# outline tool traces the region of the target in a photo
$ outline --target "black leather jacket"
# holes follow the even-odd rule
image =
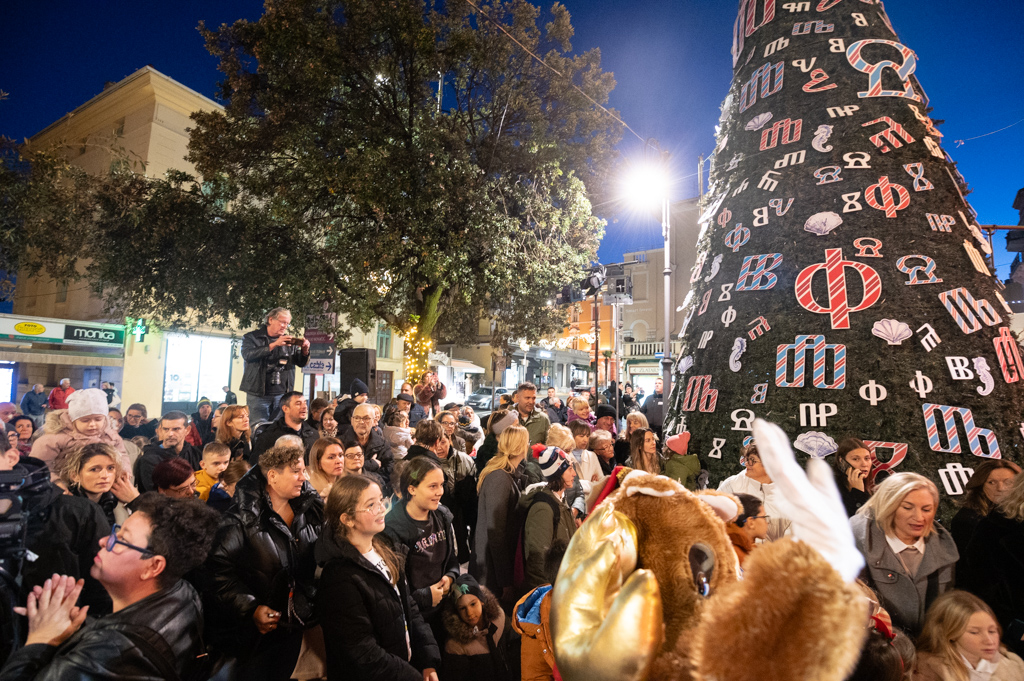
[[[188,582],[180,579],[175,585],[151,595],[113,614],[88,622],[59,647],[43,644],[26,646],[12,655],[0,674],[4,681],[79,681],[85,679],[106,679],[129,678],[135,681],[162,681],[168,678],[170,668],[182,679],[191,676],[197,664],[197,656],[203,652],[201,636],[203,617],[198,595]]]
[[[302,353],[302,347],[286,345],[270,350],[271,339],[267,332],[267,327],[263,326],[243,336],[241,355],[244,361],[244,368],[240,389],[247,393],[259,396],[265,396],[267,372],[269,363],[287,358],[288,362],[281,375],[283,392],[293,391],[294,381],[294,367],[305,367],[310,355]]]
[[[272,508],[266,488],[267,482],[259,466],[254,466],[237,484],[233,503],[224,517],[206,562],[212,580],[213,592],[207,600],[209,607],[216,607],[218,624],[229,630],[234,628],[235,642],[252,641],[257,632],[251,616],[258,606],[265,605],[282,614],[279,629],[300,628],[312,622],[312,603],[316,592],[314,548],[324,520],[323,503],[318,493],[306,482],[300,496],[290,501],[295,517],[290,528]],[[293,604],[289,609],[289,593]]]

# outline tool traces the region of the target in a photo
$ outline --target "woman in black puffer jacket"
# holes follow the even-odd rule
[[[326,647],[327,681],[437,681],[436,669],[440,662],[440,654],[432,634],[411,597],[400,559],[378,535],[384,530],[386,509],[379,485],[364,476],[348,476],[338,480],[332,487],[326,506],[327,522],[316,549],[317,562],[323,567],[316,604],[316,614],[322,625]]]
[[[204,606],[210,638],[227,652],[239,657],[238,679],[288,679],[295,664],[301,647],[303,630],[313,625],[313,599],[315,595],[315,569],[314,548],[324,520],[323,505],[319,495],[306,480],[302,447],[281,443],[263,453],[258,466],[254,466],[237,484],[234,501],[218,531],[206,563],[213,589]]]

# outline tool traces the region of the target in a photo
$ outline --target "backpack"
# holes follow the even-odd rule
[[[525,548],[524,539],[525,521],[533,507],[536,503],[541,502],[548,504],[551,508],[553,516],[552,539],[556,535],[560,518],[560,510],[558,501],[546,494],[535,494],[534,498],[522,516],[516,547],[513,576],[513,583],[517,599],[523,592],[523,585],[526,579],[525,562]]]

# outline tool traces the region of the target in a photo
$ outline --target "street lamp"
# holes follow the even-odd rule
[[[662,231],[664,243],[664,349],[662,361],[663,399],[667,401],[671,384],[672,351],[671,344],[671,271],[670,238],[670,203],[669,190],[670,184],[669,161],[669,152],[661,150],[655,138],[649,138],[644,145],[644,162],[632,166],[625,180],[624,191],[625,195],[636,208],[648,210],[660,204],[662,215]],[[650,146],[655,152],[649,155],[647,151]]]

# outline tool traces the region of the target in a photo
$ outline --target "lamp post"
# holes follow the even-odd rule
[[[626,194],[637,207],[649,209],[658,204],[661,208],[661,218],[664,247],[664,350],[661,362],[663,383],[663,399],[667,400],[670,391],[672,359],[671,336],[671,258],[669,176],[669,153],[661,149],[655,138],[648,138],[644,145],[644,163],[633,168],[627,181]],[[647,155],[648,146],[656,151],[657,162],[652,162]]]

